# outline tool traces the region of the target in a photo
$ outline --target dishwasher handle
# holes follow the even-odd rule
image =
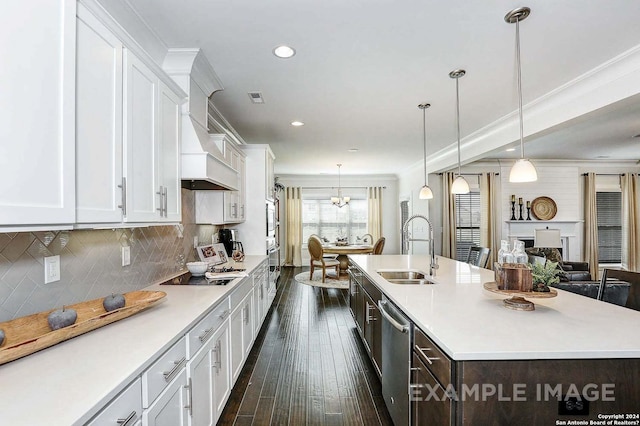
[[[394,318],[386,311],[386,307],[388,303],[386,300],[378,300],[378,306],[380,311],[384,318],[395,328],[399,331],[403,333],[408,333],[410,328],[409,325],[405,325],[400,323]]]

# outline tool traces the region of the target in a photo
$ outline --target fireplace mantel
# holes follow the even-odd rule
[[[505,220],[508,239],[510,241],[517,239],[534,239],[536,229],[560,229],[561,237],[563,248],[563,258],[566,260],[578,260],[574,258],[580,254],[576,244],[579,233],[578,227],[581,227],[584,221],[582,220],[550,220],[546,221],[534,220],[506,220]]]

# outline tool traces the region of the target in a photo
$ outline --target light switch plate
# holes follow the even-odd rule
[[[61,280],[60,273],[60,257],[59,255],[44,257],[44,282],[45,284]]]
[[[126,266],[130,265],[131,261],[130,260],[130,246],[122,246],[121,248],[122,262],[122,266]]]
[[[198,236],[194,236],[193,239],[193,247],[196,248],[197,248],[199,243]]]

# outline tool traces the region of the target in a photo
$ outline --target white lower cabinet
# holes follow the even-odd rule
[[[231,361],[231,370],[233,383],[237,379],[243,366],[253,341],[252,312],[253,300],[253,296],[251,288],[249,288],[250,292],[247,293],[242,301],[231,314],[230,325],[231,353],[230,357]],[[251,284],[250,279],[247,284]]]
[[[180,372],[153,403],[149,408],[144,410],[143,415],[143,425],[154,426],[187,426],[189,410],[190,389],[188,385],[186,368],[183,366]]]
[[[141,424],[142,415],[141,380],[142,379],[138,378],[113,400],[94,419],[87,423],[87,426],[113,426],[117,425],[126,426],[137,426]]]
[[[213,336],[212,341],[213,346],[211,351],[212,361],[213,406],[214,412],[214,419],[217,420],[220,416],[228,398],[231,390],[230,359],[230,349],[229,328],[227,323],[218,330]]]
[[[198,353],[191,359],[187,365],[188,378],[191,393],[189,425],[193,426],[208,426],[215,425],[213,409],[213,396],[211,344],[212,339],[208,339]]]

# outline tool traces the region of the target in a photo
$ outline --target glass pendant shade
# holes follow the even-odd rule
[[[431,189],[426,185],[424,185],[421,189],[419,195],[419,199],[433,199],[433,194]]]
[[[509,177],[509,182],[518,183],[530,182],[537,181],[537,173],[536,169],[532,163],[527,159],[522,158],[518,159],[511,169]]]
[[[470,192],[469,184],[463,176],[459,175],[453,182],[452,186],[451,187],[451,193],[454,194],[466,194]]]

